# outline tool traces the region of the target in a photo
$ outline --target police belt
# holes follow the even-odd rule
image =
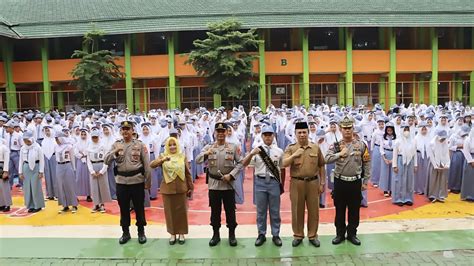
[[[335,177],[343,181],[347,181],[350,182],[355,181],[361,179],[361,175],[354,176],[350,176],[336,175]]]
[[[144,167],[142,167],[138,169],[133,171],[126,172],[122,172],[117,170],[116,175],[119,175],[125,177],[129,177],[134,176],[140,173],[144,175]]]
[[[316,176],[306,177],[290,177],[293,179],[305,181],[312,181],[318,179],[318,178],[317,174]]]
[[[72,162],[70,161],[66,161],[62,162],[56,162],[61,165],[62,164],[66,164]]]

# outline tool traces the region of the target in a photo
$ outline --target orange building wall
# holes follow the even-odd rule
[[[319,74],[330,73],[346,73],[346,51],[309,51],[309,70],[310,74],[321,73]]]
[[[5,73],[4,68],[4,66],[3,62],[0,61],[0,83],[5,83],[6,81]]]
[[[66,59],[64,60],[49,60],[48,63],[49,77],[50,81],[68,81],[72,79],[70,73],[75,66],[79,61],[79,59]]]
[[[355,50],[353,52],[353,73],[384,73],[389,72],[390,68],[390,52],[386,50],[373,50],[369,51]]]
[[[197,76],[196,72],[192,66],[192,65],[183,63],[188,59],[188,54],[177,54],[179,55],[175,55],[175,75],[179,77],[184,77]]]
[[[42,68],[41,61],[27,61],[23,62],[12,62],[13,81],[16,83],[33,83],[42,82]]]
[[[196,77],[190,77],[186,78],[180,78],[179,81],[179,85],[183,87],[196,86],[206,86],[205,79],[206,78]]]
[[[168,77],[169,73],[168,68],[168,64],[169,64],[167,55],[150,55],[146,56],[131,56],[131,70],[132,78],[137,78],[141,79],[145,78]]]
[[[300,74],[303,72],[302,57],[302,51],[291,51],[289,52],[265,52],[265,67],[267,75],[282,74]],[[286,58],[286,65],[282,65],[282,60]]]
[[[161,79],[154,79],[146,80],[146,87],[150,88],[155,87],[155,88],[166,87],[168,86],[168,80],[167,78],[163,78]]]
[[[438,59],[438,63],[439,71],[474,71],[474,50],[439,50]]]
[[[431,50],[396,50],[396,66],[397,72],[412,72],[416,73],[421,72],[430,72],[432,69],[432,54]]]

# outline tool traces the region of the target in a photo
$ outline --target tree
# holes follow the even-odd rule
[[[123,78],[123,73],[119,70],[122,68],[115,63],[116,57],[110,50],[98,50],[98,44],[99,38],[103,36],[105,32],[95,29],[84,35],[83,42],[83,50],[75,50],[71,58],[80,58],[80,60],[71,72],[73,79],[71,82],[72,85],[77,87],[80,91],[78,95],[81,100],[87,105],[94,105],[99,103],[100,95],[103,90],[109,89]]]
[[[253,29],[242,31],[240,23],[234,20],[221,21],[223,22],[210,23],[208,26],[209,30],[207,33],[208,38],[203,40],[196,40],[193,42],[195,49],[191,51],[186,64],[191,64],[197,72],[198,75],[206,78],[207,85],[212,89],[215,94],[224,94],[234,98],[241,99],[249,90],[254,89],[259,85],[252,79],[253,75],[252,69],[253,61],[259,57],[254,54],[248,53],[251,48],[256,48],[259,42]]]

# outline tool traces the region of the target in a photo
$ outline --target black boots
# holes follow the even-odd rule
[[[229,245],[233,247],[236,246],[237,246],[237,241],[235,235],[235,228],[231,229],[229,227]]]
[[[217,245],[220,241],[220,235],[219,228],[213,228],[213,230],[214,232],[212,237],[210,241],[209,242],[209,246],[211,246],[212,247]]]
[[[147,239],[144,232],[144,228],[143,226],[139,226],[138,229],[138,242],[141,244],[143,244],[147,242]]]
[[[122,227],[123,234],[122,235],[119,240],[120,245],[121,244],[124,244],[128,242],[131,238],[129,231],[129,228],[127,227]]]

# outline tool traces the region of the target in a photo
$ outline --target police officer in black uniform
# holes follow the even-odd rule
[[[129,228],[131,219],[130,216],[130,200],[132,201],[136,215],[138,231],[138,240],[141,245],[147,242],[144,230],[146,223],[144,207],[145,189],[149,189],[151,185],[149,162],[148,154],[144,144],[140,141],[133,138],[133,123],[129,121],[123,121],[120,126],[120,132],[123,138],[115,142],[112,147],[110,152],[106,154],[104,161],[109,167],[114,160],[116,164],[114,171],[117,188],[117,198],[120,208],[120,223],[123,232],[122,236],[119,240],[119,244],[126,244],[131,238]]]

